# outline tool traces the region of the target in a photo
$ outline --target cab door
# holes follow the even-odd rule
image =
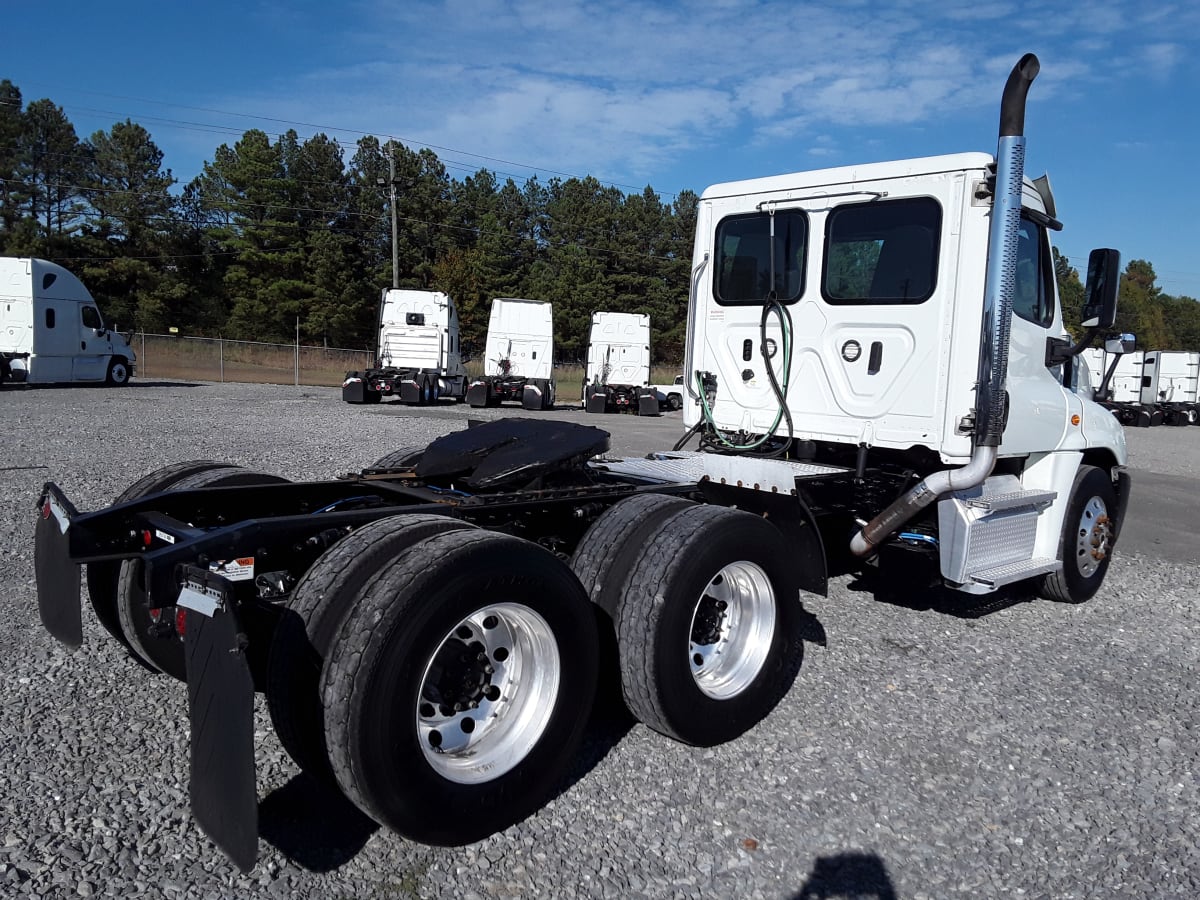
[[[1076,394],[1063,386],[1062,365],[1048,369],[1045,362],[1047,338],[1063,333],[1058,308],[1050,246],[1045,228],[1023,217],[1018,229],[1018,251],[1014,282],[1013,309],[1006,391],[1009,397],[1009,414],[1000,449],[1003,456],[1050,451],[1061,447],[1068,436],[1070,415],[1082,412],[1082,404]]]
[[[97,307],[87,304],[77,304],[78,308],[75,329],[78,337],[72,368],[74,381],[98,381],[106,378],[108,361],[111,355],[111,342]]]

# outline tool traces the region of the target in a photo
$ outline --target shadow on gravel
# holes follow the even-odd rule
[[[976,619],[1034,600],[1029,588],[1016,584],[1002,588],[990,594],[974,595],[952,590],[941,584],[931,584],[925,579],[896,578],[893,572],[885,578],[873,570],[861,574],[847,585],[850,591],[872,594],[876,601],[919,611],[928,611],[965,619]]]
[[[882,859],[874,853],[849,852],[827,857],[818,857],[811,872],[798,893],[792,895],[792,900],[833,900],[843,898],[859,900],[896,900],[897,894]]]
[[[355,807],[351,801],[302,772],[259,802],[259,835],[282,852],[289,860],[310,871],[322,873],[337,869],[355,857],[379,826]]]

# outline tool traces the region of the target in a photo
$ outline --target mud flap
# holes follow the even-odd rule
[[[606,393],[600,392],[592,393],[587,399],[586,408],[586,413],[606,413],[608,398]]]
[[[82,631],[80,593],[80,566],[70,559],[68,531],[71,519],[78,513],[56,484],[47,482],[38,503],[39,513],[35,531],[35,569],[39,611],[42,623],[52,636],[73,650],[82,645]]]
[[[244,873],[250,871],[256,862],[258,845],[258,805],[253,736],[254,687],[228,583],[224,579],[193,567],[182,567],[178,606],[186,608],[185,648],[190,724],[190,798],[193,815],[203,831],[219,846]]]
[[[406,378],[396,383],[397,392],[402,402],[408,404],[416,404],[422,401],[422,392],[421,385],[416,381],[410,378]]]
[[[344,402],[361,404],[366,402],[366,385],[364,381],[357,372],[348,372],[342,387],[342,398]]]
[[[466,397],[467,401],[471,407],[480,408],[487,406],[490,395],[487,383],[478,381],[471,384],[467,392]]]
[[[648,392],[639,392],[638,399],[638,416],[657,416],[661,414],[661,407],[656,394],[652,391]]]

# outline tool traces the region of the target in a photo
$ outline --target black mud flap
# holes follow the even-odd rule
[[[488,385],[484,382],[476,382],[471,384],[467,392],[466,397],[467,401],[471,407],[480,408],[487,406],[489,395]]]
[[[653,392],[640,392],[638,396],[638,416],[659,416],[661,413],[661,407],[656,394]]]
[[[246,873],[256,864],[258,844],[258,805],[253,737],[254,687],[228,581],[192,566],[180,568],[182,590],[176,604],[186,608],[185,650],[191,734],[190,747],[190,798],[193,815],[203,831]]]
[[[366,385],[364,380],[360,376],[358,372],[348,372],[343,383],[342,392],[342,398],[344,402],[361,404],[366,402]]]
[[[586,413],[597,413],[601,414],[607,412],[607,406],[608,398],[606,393],[598,392],[588,396],[586,407]]]
[[[38,518],[35,533],[35,571],[40,618],[46,629],[58,640],[73,649],[82,645],[82,630],[80,596],[80,566],[70,559],[68,531],[71,519],[78,513],[58,486],[48,481],[44,486],[38,502]]]
[[[422,392],[421,385],[411,379],[406,378],[395,383],[393,391],[398,394],[402,402],[408,404],[416,404],[420,402],[422,398]]]
[[[1115,524],[1112,542],[1114,548],[1120,534],[1124,522],[1132,487],[1132,479],[1130,474],[1123,466],[1117,469],[1117,483],[1116,487],[1117,501],[1115,513]]]

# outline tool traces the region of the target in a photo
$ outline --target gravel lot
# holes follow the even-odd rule
[[[172,461],[213,457],[299,478],[326,477],[366,465],[398,445],[419,444],[466,423],[465,407],[419,413],[387,405],[369,409],[341,404],[335,390],[139,381],[127,389],[7,390],[0,394],[1,588],[0,647],[6,661],[0,676],[0,894],[5,896],[290,897],[460,896],[651,897],[1194,897],[1200,895],[1197,650],[1199,571],[1194,549],[1146,540],[1118,554],[1103,593],[1080,608],[1020,599],[983,608],[962,597],[928,594],[886,603],[849,578],[836,580],[828,598],[808,598],[826,640],[809,644],[796,686],[769,718],[741,739],[706,751],[678,745],[614,713],[596,717],[572,784],[529,820],[475,845],[450,850],[417,846],[376,827],[345,804],[326,798],[289,762],[259,709],[260,858],[250,875],[241,875],[193,824],[187,809],[186,688],[138,669],[85,611],[85,648],[71,655],[41,629],[36,611],[32,551],[34,503],[42,481],[56,480],[81,510],[101,506],[142,474]],[[1191,510],[1200,499],[1200,428],[1129,431],[1133,465]],[[618,453],[667,446],[680,429],[677,415],[650,423],[616,416],[607,418]],[[1135,502],[1131,522],[1160,518],[1159,510]]]

